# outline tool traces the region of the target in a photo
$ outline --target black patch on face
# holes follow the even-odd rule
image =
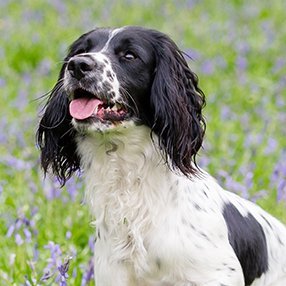
[[[228,235],[230,243],[234,250],[239,260],[242,267],[243,272],[246,286],[251,285],[254,280],[259,277],[268,270],[268,261],[267,244],[265,234],[261,226],[255,218],[249,213],[248,213],[247,217],[242,216],[235,206],[229,203],[224,206],[223,215],[228,227]]]
[[[152,44],[154,41],[151,36],[150,31],[139,27],[128,27],[116,34],[110,41],[107,49],[107,53],[111,63],[113,70],[116,75],[121,87],[121,94],[128,103],[128,105],[132,110],[133,115],[142,123],[152,126],[153,124],[153,118],[149,118],[151,113],[150,108],[150,96],[156,62],[154,52],[154,48]],[[134,54],[134,60],[126,60],[124,56],[128,52]]]
[[[96,29],[94,30],[84,34],[73,43],[70,47],[70,51],[67,57],[68,58],[78,54],[92,52],[97,52],[101,50],[104,46],[108,40],[110,32],[110,29]]]

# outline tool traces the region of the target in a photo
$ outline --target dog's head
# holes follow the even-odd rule
[[[203,92],[199,89],[197,76],[190,70],[182,54],[174,42],[167,36],[157,31],[138,27],[126,27],[117,29],[96,29],[83,35],[72,44],[60,72],[59,79],[51,93],[38,129],[37,140],[42,152],[41,161],[45,172],[50,168],[64,184],[74,171],[80,168],[80,161],[76,152],[75,137],[94,132],[109,133],[124,127],[128,128],[130,123],[143,124],[149,127],[151,132],[158,136],[160,146],[164,152],[167,162],[187,176],[196,173],[192,161],[201,146],[205,129],[205,123],[201,113],[205,101]]]

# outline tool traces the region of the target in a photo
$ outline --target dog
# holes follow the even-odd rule
[[[221,188],[215,180],[196,164],[196,155],[202,144],[206,125],[202,113],[205,102],[205,95],[198,85],[198,77],[189,67],[183,54],[168,36],[158,31],[141,27],[128,26],[121,28],[98,28],[82,35],[72,44],[61,68],[58,80],[50,94],[41,117],[37,133],[37,143],[41,152],[41,164],[44,171],[53,173],[63,185],[78,170],[83,171],[86,187],[85,199],[96,222],[96,234],[94,268],[96,286],[243,286],[286,286],[286,230],[284,225],[253,203]]]

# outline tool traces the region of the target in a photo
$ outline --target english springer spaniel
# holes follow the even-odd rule
[[[96,29],[83,35],[72,44],[60,72],[58,81],[51,92],[38,128],[37,140],[41,150],[41,163],[44,171],[54,173],[63,185],[76,170],[83,170],[86,184],[86,200],[96,221],[95,265],[94,269],[96,286],[240,286],[244,285],[261,286],[286,286],[286,229],[281,223],[256,205],[222,189],[212,177],[197,166],[195,157],[201,146],[205,130],[205,122],[201,112],[205,102],[204,94],[198,86],[198,77],[190,69],[182,53],[169,37],[155,30],[131,26],[115,29]]]

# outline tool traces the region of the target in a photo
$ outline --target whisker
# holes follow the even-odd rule
[[[60,79],[57,83],[53,88],[53,89],[44,94],[37,98],[32,101],[44,100],[43,101],[45,100],[48,95],[49,97],[47,101],[43,107],[42,107],[41,111],[44,111],[53,97],[53,95],[54,95],[60,92],[63,87],[63,79]],[[47,129],[52,129],[56,128],[63,122],[65,117],[67,113],[67,111],[66,110],[64,115],[63,113],[63,118],[61,118],[59,122],[52,126],[46,126],[42,124],[42,128],[43,127]]]
[[[63,87],[63,83],[64,79],[59,79],[56,85],[50,90],[36,98],[31,100],[31,102],[37,101],[42,99],[46,99],[45,98],[53,93],[57,92]]]
[[[132,109],[132,111],[136,114],[134,115],[139,115],[139,110],[137,105],[134,99],[131,95],[125,88],[121,87],[123,95],[132,101],[132,102],[134,106],[134,107],[127,103],[129,102],[127,100],[125,104],[128,108]]]
[[[194,61],[192,60],[194,60],[191,55],[190,55],[187,53],[183,51],[180,51],[184,56],[190,60]]]
[[[60,61],[56,63],[58,64],[63,64],[68,63],[69,60],[60,60]]]

